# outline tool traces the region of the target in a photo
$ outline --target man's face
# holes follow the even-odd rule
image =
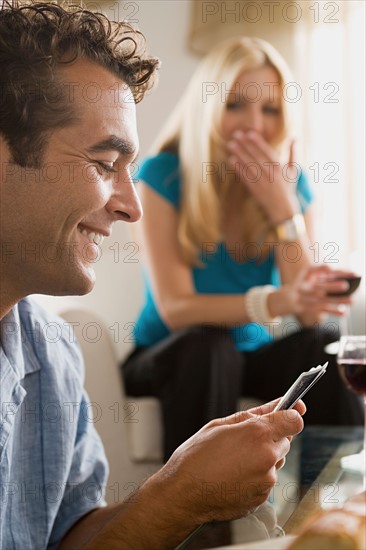
[[[21,295],[33,293],[54,294],[84,294],[91,290],[95,281],[94,264],[100,256],[98,245],[103,237],[110,236],[114,222],[120,220],[131,222],[137,221],[142,216],[142,210],[129,173],[129,167],[136,155],[138,148],[135,106],[130,89],[113,74],[92,62],[78,59],[75,63],[60,70],[61,79],[67,83],[71,101],[78,119],[77,123],[62,129],[56,129],[48,140],[43,159],[43,165],[41,169],[23,168],[10,163],[11,157],[5,143],[1,139],[1,221],[2,259],[6,283],[14,286],[14,292]]]

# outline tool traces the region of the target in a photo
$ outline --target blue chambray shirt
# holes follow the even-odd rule
[[[84,515],[94,509],[105,505],[104,490],[108,472],[108,468],[102,444],[92,422],[92,411],[83,387],[83,363],[81,354],[69,327],[65,321],[48,313],[32,300],[24,299],[1,320],[0,371],[0,550],[40,550],[46,548],[56,548],[67,531]]]

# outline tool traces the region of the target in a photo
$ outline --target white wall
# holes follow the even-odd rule
[[[198,59],[189,53],[185,45],[189,24],[190,6],[191,2],[186,0],[164,1],[146,0],[138,2],[139,11],[136,17],[139,21],[139,27],[146,36],[149,52],[161,59],[162,63],[158,88],[144,99],[137,107],[138,123],[141,145],[141,153],[145,154],[167,116],[176,104],[186,86],[188,80],[197,64]]]

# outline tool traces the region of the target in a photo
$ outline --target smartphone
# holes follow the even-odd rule
[[[361,276],[348,276],[350,277],[344,276],[346,277],[338,277],[333,280],[337,280],[335,281],[342,280],[348,282],[349,286],[347,290],[339,292],[329,292],[328,291],[327,296],[332,296],[337,297],[348,296],[352,294],[358,287],[360,283],[361,279]]]
[[[311,368],[310,370],[302,373],[288,390],[275,407],[274,411],[285,410],[295,407],[294,406],[326,372],[328,361],[324,365]]]

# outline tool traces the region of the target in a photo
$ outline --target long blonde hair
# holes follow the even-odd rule
[[[178,229],[178,239],[184,261],[190,265],[202,265],[198,257],[203,243],[219,243],[222,239],[222,207],[225,196],[235,176],[227,174],[224,183],[220,177],[220,170],[227,156],[225,152],[225,143],[220,135],[221,121],[225,106],[222,92],[230,90],[239,76],[245,71],[270,66],[275,70],[278,76],[282,93],[284,84],[290,80],[288,67],[282,57],[270,44],[258,38],[240,37],[223,42],[209,53],[198,66],[183,96],[162,130],[152,148],[151,153],[155,154],[165,151],[175,152],[179,157],[182,182]],[[242,235],[244,242],[258,242],[270,231],[268,221],[252,197],[244,193],[242,217],[243,221]],[[280,128],[276,145],[280,145],[289,134],[289,116],[288,107],[281,92]],[[261,246],[262,253],[260,257],[262,259],[269,253]]]

